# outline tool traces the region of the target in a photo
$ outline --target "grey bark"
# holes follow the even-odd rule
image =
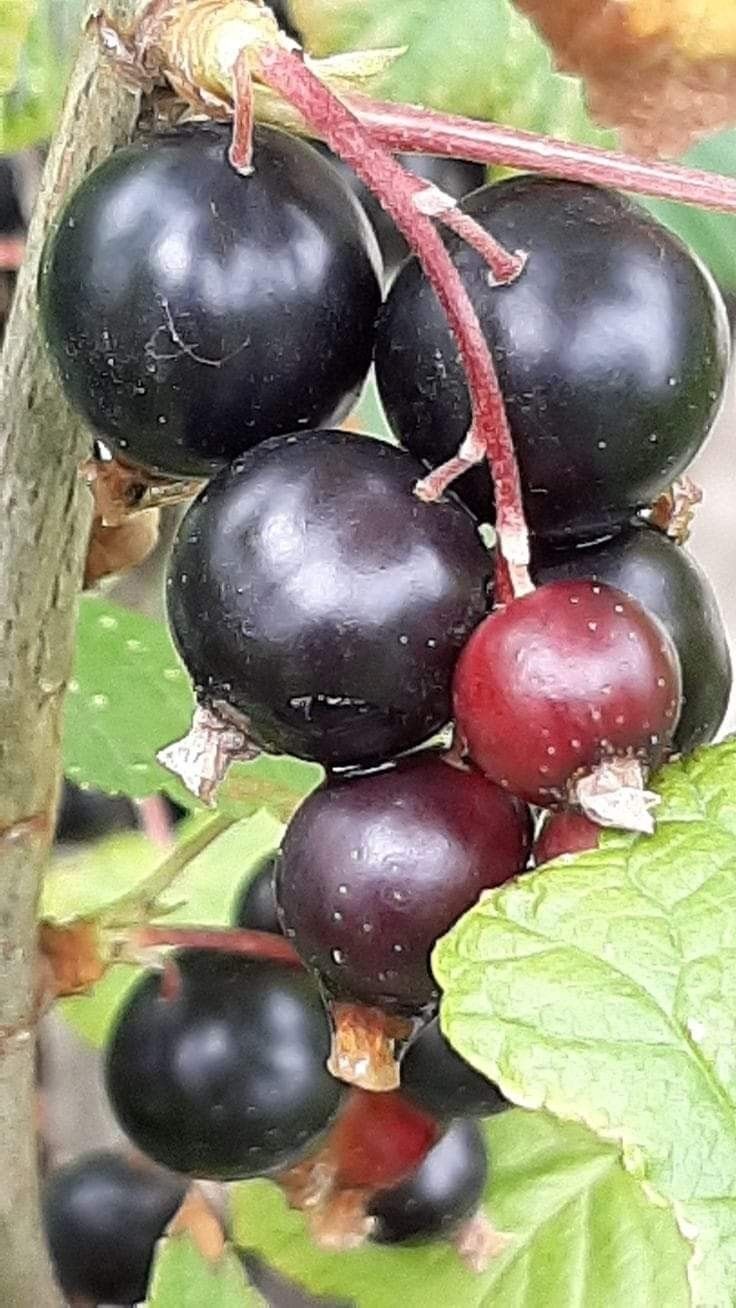
[[[39,336],[35,289],[43,237],[63,198],[85,172],[132,133],[139,104],[101,60],[95,40],[85,37],[71,78],[68,97],[51,150],[29,236],[28,250],[7,329],[0,373],[0,1295],[4,1308],[57,1308],[61,1301],[48,1267],[38,1216],[33,1073],[35,1030],[35,924],[39,889],[52,833],[59,774],[62,701],[70,666],[78,595],[91,516],[90,493],[78,477],[78,464],[89,452],[90,438],[63,400]],[[119,0],[108,5],[112,16],[124,23],[134,7],[134,0]]]

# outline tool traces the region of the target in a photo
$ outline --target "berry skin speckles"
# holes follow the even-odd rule
[[[579,797],[582,778],[607,761],[624,759],[646,772],[666,755],[676,727],[681,703],[681,677],[679,660],[672,641],[658,621],[631,598],[609,586],[585,581],[553,581],[489,616],[470,638],[457,665],[454,694],[457,725],[473,760],[489,778],[528,801],[547,808]]]

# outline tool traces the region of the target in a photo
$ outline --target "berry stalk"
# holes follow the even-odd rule
[[[479,322],[465,287],[430,219],[417,206],[417,183],[381,148],[375,145],[360,121],[296,55],[270,47],[258,53],[258,76],[300,110],[311,127],[326,140],[331,149],[349,164],[379,200],[417,254],[445,312],[455,336],[466,373],[473,411],[470,442],[484,448],[490,463],[495,488],[499,553],[507,560],[513,594],[522,594],[532,588],[528,575],[529,549],[518,468],[504,403],[493,362]]]
[[[643,160],[625,153],[566,141],[498,124],[401,104],[387,103],[356,94],[346,98],[346,104],[364,126],[370,129],[372,140],[391,152],[432,154],[506,166],[697,206],[709,210],[736,213],[736,179],[658,159]]]
[[[298,967],[302,966],[300,958],[288,940],[282,936],[254,930],[187,927],[146,926],[135,930],[127,935],[125,952],[140,952],[172,946],[179,948],[216,950],[224,953],[281,962]]]

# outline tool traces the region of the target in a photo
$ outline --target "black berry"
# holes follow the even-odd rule
[[[475,1121],[458,1119],[450,1124],[441,1139],[430,1151],[414,1173],[397,1186],[374,1197],[368,1211],[378,1222],[371,1238],[378,1243],[399,1243],[446,1238],[455,1233],[476,1211],[485,1191],[489,1167],[483,1135]]]
[[[151,1166],[134,1165],[114,1153],[100,1152],[84,1156],[56,1170],[46,1183],[43,1198],[44,1225],[56,1276],[66,1297],[107,1304],[134,1305],[145,1299],[154,1247],[184,1199],[185,1186],[180,1179]]]
[[[16,179],[12,161],[6,158],[0,158],[0,234],[7,235],[16,235],[23,231],[25,224],[20,205]]]
[[[264,749],[316,760],[330,766],[378,762],[421,743],[449,721],[451,673],[464,641],[486,611],[491,560],[468,513],[453,497],[439,504],[424,504],[412,493],[422,466],[409,454],[371,438],[337,431],[318,431],[267,441],[220,473],[198,498],[183,520],[170,562],[167,608],[174,636],[202,705],[227,704],[246,719],[250,736]]]
[[[524,868],[529,847],[529,815],[521,804],[478,774],[448,765],[436,754],[411,757],[394,768],[352,779],[332,780],[308,797],[287,828],[277,870],[277,898],[284,928],[305,963],[317,973],[330,996],[411,1014],[420,1012],[437,999],[437,988],[429,969],[429,953],[434,943],[475,901],[482,890],[500,884]]]
[[[456,720],[474,761],[488,777],[530,802],[549,807],[570,798],[570,783],[608,757],[638,757],[648,768],[660,760],[670,746],[680,710],[681,682],[679,659],[669,636],[657,619],[622,591],[589,581],[552,581],[491,615],[475,632],[462,653],[455,675]]]
[[[643,525],[627,527],[614,537],[582,548],[559,550],[539,550],[533,571],[540,583],[555,579],[588,579],[605,582],[632,596],[659,618],[678,651],[682,671],[682,709],[673,740],[673,749],[686,754],[713,739],[725,716],[732,685],[732,669],[726,633],[713,589],[704,572],[688,553],[656,529]]]
[[[41,316],[45,333],[69,398],[91,427],[130,462],[176,476],[205,476],[257,442],[277,433],[309,428],[345,414],[357,396],[370,362],[375,314],[380,301],[379,256],[370,227],[343,179],[308,145],[273,128],[256,128],[253,175],[243,178],[228,164],[229,127],[199,124],[136,142],[100,164],[70,198],[48,243],[40,283]]]
[[[462,1116],[490,1116],[508,1108],[508,1102],[494,1084],[468,1064],[452,1047],[441,1032],[438,1019],[434,1020],[422,1029],[410,1045],[401,1063],[401,1091],[418,1105],[439,1118]]]
[[[310,977],[298,968],[206,950],[195,950],[176,956],[180,980],[170,996],[162,992],[161,975],[146,975],[126,1002],[108,1049],[107,1084],[113,1111],[133,1142],[152,1158],[181,1173],[224,1180],[261,1175],[287,1166],[307,1154],[333,1117],[341,1101],[342,1088],[325,1070],[331,1040],[326,1015]]]
[[[134,806],[126,797],[107,795],[98,791],[83,789],[65,779],[58,812],[55,839],[60,842],[84,842],[121,830],[134,828],[138,823]]]
[[[233,925],[243,929],[256,930],[271,933],[279,933],[281,929],[277,912],[274,876],[278,853],[275,851],[264,856],[236,899],[232,916]]]
[[[633,510],[654,500],[691,461],[711,427],[721,399],[728,360],[728,326],[721,298],[709,275],[678,239],[630,200],[608,191],[577,183],[523,176],[477,190],[462,206],[508,248],[527,252],[528,264],[513,285],[492,287],[482,258],[454,235],[447,244],[477,309],[498,370],[519,461],[526,510],[532,531],[548,537],[594,538],[625,522]],[[464,375],[443,312],[415,258],[405,264],[392,287],[379,323],[376,350],[377,381],[389,420],[400,441],[431,465],[454,456],[470,425],[470,406]],[[478,515],[488,520],[492,512],[490,480],[484,466],[458,482],[458,491]]]

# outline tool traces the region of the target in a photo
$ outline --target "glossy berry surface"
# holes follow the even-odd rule
[[[304,962],[316,972],[330,995],[415,1014],[437,998],[437,989],[429,970],[429,953],[434,943],[476,900],[482,890],[501,884],[524,867],[530,842],[528,813],[520,803],[476,773],[454,768],[434,753],[405,760],[395,768],[352,779],[331,780],[307,798],[286,830],[277,872],[277,897],[282,923]]]
[[[447,1238],[458,1230],[476,1211],[485,1191],[489,1170],[484,1137],[475,1121],[458,1119],[450,1124],[441,1139],[432,1149],[414,1173],[399,1185],[374,1197],[368,1211],[378,1222],[371,1239],[379,1243],[398,1243]]]
[[[154,1247],[184,1199],[185,1186],[180,1179],[157,1169],[134,1165],[111,1152],[88,1154],[56,1170],[48,1179],[43,1196],[44,1227],[56,1276],[66,1297],[114,1305],[134,1305],[145,1299]]]
[[[145,975],[124,1006],[108,1051],[107,1084],[111,1104],[122,1128],[142,1151],[171,1169],[195,1176],[224,1180],[261,1175],[291,1164],[309,1152],[338,1109],[343,1091],[324,1068],[330,1047],[329,1023],[312,980],[299,968],[206,950],[194,950],[177,956],[181,984],[169,998],[163,995],[160,975]]]
[[[447,246],[473,300],[496,363],[520,466],[526,512],[531,530],[546,537],[594,538],[627,520],[633,510],[654,500],[691,461],[712,426],[722,394],[728,359],[728,328],[722,300],[710,277],[679,240],[633,202],[615,193],[578,183],[522,176],[476,190],[462,206],[508,248],[528,252],[527,265],[513,285],[490,287],[482,258],[455,236]],[[404,265],[390,292],[379,323],[376,348],[376,373],[383,404],[394,432],[408,448],[434,466],[453,456],[471,424],[468,392],[453,340],[434,293],[414,258]],[[458,483],[458,491],[485,520],[492,514],[490,483],[486,468],[477,468]]]
[[[256,869],[235,901],[232,916],[233,925],[242,929],[263,931],[269,933],[280,933],[281,929],[276,906],[274,872],[279,853],[275,851],[266,855],[259,862]]]
[[[539,866],[565,854],[573,854],[597,848],[601,832],[601,827],[581,813],[563,810],[549,815],[545,820],[534,842],[533,857],[535,865]]]
[[[398,1092],[376,1093],[353,1089],[330,1135],[331,1156],[335,1161],[338,1185],[343,1188],[388,1187],[412,1173],[425,1157],[437,1140],[440,1130],[435,1120]]]
[[[253,175],[241,177],[228,164],[229,127],[191,124],[121,149],[91,173],[69,200],[48,243],[40,283],[41,322],[69,399],[88,424],[128,461],[175,476],[205,476],[257,442],[278,433],[312,427],[345,415],[357,396],[370,364],[374,319],[380,300],[379,257],[372,231],[344,181],[310,146],[273,128],[256,128]]]
[[[247,718],[251,737],[264,749],[316,760],[329,766],[377,762],[421,743],[450,720],[452,671],[460,649],[487,609],[491,562],[469,513],[454,499],[425,505],[412,493],[422,466],[408,453],[367,437],[336,431],[318,431],[266,442],[220,473],[195,501],[182,522],[171,559],[167,595],[170,625],[201,704],[226,703]]]
[[[613,538],[583,548],[539,551],[533,572],[536,581],[589,578],[612,585],[632,596],[660,619],[677,649],[681,664],[683,704],[672,747],[685,754],[713,739],[725,716],[732,685],[732,669],[726,633],[714,591],[705,573],[687,551],[656,529],[643,525],[627,527]]]
[[[475,763],[493,780],[532,803],[548,806],[566,799],[570,781],[610,756],[634,756],[653,766],[669,748],[680,711],[681,687],[679,660],[671,640],[657,619],[630,597],[612,587],[587,581],[553,581],[491,615],[473,634],[459,661],[455,678],[456,721]]]
[[[434,1019],[418,1033],[409,1046],[401,1062],[401,1091],[415,1103],[437,1117],[445,1119],[458,1116],[488,1116],[504,1111],[509,1105],[497,1086],[473,1068],[453,1049],[441,1031],[438,1019]]]

